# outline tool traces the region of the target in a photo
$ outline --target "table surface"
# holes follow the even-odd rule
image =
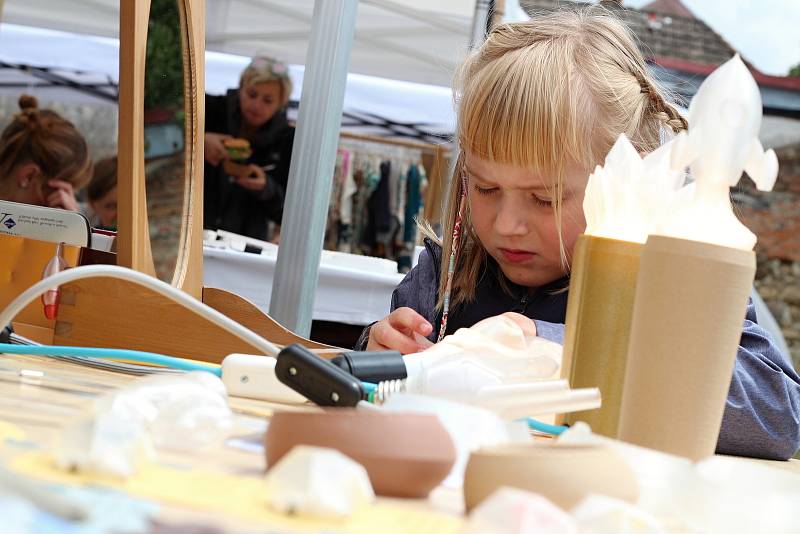
[[[6,424],[6,435],[10,427],[24,433],[24,438],[0,442],[0,459],[15,472],[15,461],[34,450],[46,450],[55,444],[65,421],[85,408],[99,396],[129,383],[137,377],[41,357],[2,355],[0,359],[0,425]],[[264,479],[265,460],[264,453],[232,446],[230,438],[226,444],[203,452],[179,453],[158,452],[156,462],[173,468],[198,469],[238,477],[243,482]],[[407,509],[427,514],[434,520],[439,514],[446,525],[459,526],[464,511],[460,492],[439,488],[426,500],[378,498],[377,503],[398,514]],[[231,397],[229,403],[235,415],[233,438],[259,443],[268,419],[277,410],[312,410],[317,408],[278,405],[251,399]],[[228,532],[252,532],[265,526],[262,521],[253,521],[231,514],[209,512],[192,507],[161,502],[158,518],[173,523],[209,524]],[[296,531],[291,520],[287,520],[290,528],[270,532],[305,532],[303,522],[298,520]],[[5,437],[0,426],[0,441]]]
[[[136,377],[40,357],[1,355],[0,360],[0,423],[24,433],[24,438],[13,440],[6,439],[0,446],[0,457],[7,466],[13,466],[18,458],[53,446],[65,421],[82,410],[99,396],[130,383]],[[226,444],[208,451],[176,454],[159,452],[155,463],[180,469],[195,470],[199,469],[235,477],[244,485],[264,478],[265,462],[263,452],[234,447],[229,439]],[[426,500],[410,500],[379,498],[377,504],[392,512],[396,520],[405,521],[404,509],[408,514],[419,512],[431,532],[457,532],[463,513],[461,492],[439,488]],[[185,522],[212,525],[226,532],[251,532],[255,529],[264,529],[265,523],[232,514],[220,513],[172,502],[161,502],[158,518],[173,523]],[[256,400],[232,397],[229,404],[235,413],[234,437],[259,443],[267,421],[276,409],[316,409],[312,407],[282,406]],[[320,528],[308,530],[301,520],[284,519],[280,528],[269,532],[309,532]],[[747,459],[800,473],[800,461],[770,462]],[[404,532],[402,525],[396,523],[394,529],[381,528],[383,532]],[[416,522],[413,532],[426,532]],[[7,438],[3,434],[0,426],[0,439]]]
[[[367,325],[388,315],[393,290],[403,279],[405,275],[387,271],[385,267],[386,260],[325,251],[321,260],[313,310],[313,319],[356,325]],[[269,308],[276,260],[274,255],[262,255],[204,247],[204,285],[230,291],[249,300],[267,314]]]

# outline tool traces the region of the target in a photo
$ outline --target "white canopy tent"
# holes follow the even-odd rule
[[[356,35],[351,57],[350,72],[360,74],[449,87],[454,70],[467,51],[475,0],[359,0]],[[314,0],[207,0],[207,50],[249,56],[259,53],[271,55],[292,64],[303,64],[306,57]],[[118,37],[119,17],[119,0],[4,0],[2,22],[104,37]]]

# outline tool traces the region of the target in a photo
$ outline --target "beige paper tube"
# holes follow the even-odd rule
[[[599,409],[572,413],[564,416],[564,422],[571,424],[581,420],[587,422],[595,432],[612,438],[616,437],[621,403],[636,282],[642,244],[580,234],[576,243],[572,267],[566,318],[562,378],[568,379],[572,388],[598,387],[601,391],[602,405]]]
[[[693,241],[651,235],[642,249],[620,422],[619,438],[624,441],[697,460],[714,455],[747,306],[756,268],[754,252]]]

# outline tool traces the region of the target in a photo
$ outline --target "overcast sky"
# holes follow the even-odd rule
[[[787,74],[790,67],[800,63],[800,0],[681,0],[689,9],[724,38],[748,60],[764,73],[783,76]],[[652,0],[625,0],[625,5],[639,8]]]

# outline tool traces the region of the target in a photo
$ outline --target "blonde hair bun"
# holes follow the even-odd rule
[[[19,98],[18,103],[19,106],[22,111],[33,110],[38,109],[38,99],[34,96],[26,94],[22,94]]]

